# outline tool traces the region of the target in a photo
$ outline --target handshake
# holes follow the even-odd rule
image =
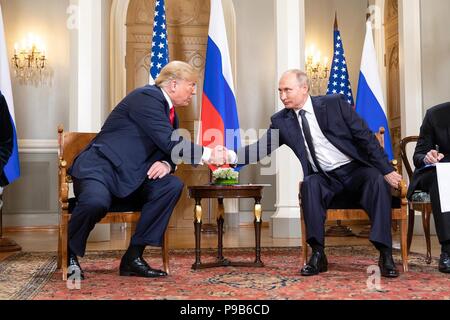
[[[235,152],[231,150],[229,150],[224,146],[219,145],[215,147],[211,149],[210,148],[211,152],[209,159],[208,159],[204,162],[209,165],[213,165],[219,167],[225,164],[233,165],[236,164],[237,160],[237,156]]]

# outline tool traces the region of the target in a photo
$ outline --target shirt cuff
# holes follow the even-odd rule
[[[200,164],[204,164],[204,163],[209,161],[211,157],[212,151],[212,149],[207,147],[204,147],[203,149],[203,153]]]
[[[172,168],[170,164],[166,161],[160,161],[163,163],[167,165],[169,169],[169,172],[173,171],[172,170]]]

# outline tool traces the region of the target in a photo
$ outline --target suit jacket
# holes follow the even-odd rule
[[[421,169],[425,166],[424,159],[427,153],[432,150],[436,149],[436,145],[438,145],[441,153],[445,155],[444,159],[440,162],[450,162],[450,102],[445,103],[431,108],[427,111],[421,127],[418,141],[414,152],[413,161],[416,169],[415,170],[408,189],[408,197],[409,199],[420,183],[425,171]]]
[[[7,163],[11,155],[13,148],[13,129],[11,121],[11,117],[9,111],[7,103],[4,97],[0,91],[0,186],[4,186],[8,184],[8,181],[4,173],[4,167]]]
[[[385,175],[394,171],[384,150],[365,122],[345,100],[341,95],[328,95],[326,96],[312,97],[312,102],[316,118],[321,129],[326,138],[339,150],[346,155],[366,166],[378,169],[381,174]],[[305,176],[313,173],[311,166],[308,159],[304,141],[298,119],[294,110],[288,109],[283,109],[271,117],[271,125],[266,134],[256,143],[241,149],[238,153],[238,161],[247,163],[255,162],[268,155],[281,145],[286,145],[290,147],[299,159]],[[275,142],[279,139],[279,145]]]
[[[196,164],[200,163],[203,149],[199,146],[185,140],[173,131],[178,128],[178,119],[176,115],[174,127],[170,124],[169,115],[169,106],[160,88],[153,86],[147,85],[132,92],[123,99],[108,117],[101,130],[85,150],[78,155],[69,171],[72,176],[79,179],[95,179],[105,184],[112,193],[117,197],[123,198],[135,191],[147,178],[147,173],[150,167],[157,161],[168,161],[175,170],[175,163],[184,162]]]

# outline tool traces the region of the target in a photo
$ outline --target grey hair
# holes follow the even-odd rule
[[[289,74],[293,74],[295,75],[300,86],[305,85],[308,87],[308,91],[310,90],[311,86],[311,81],[308,76],[305,72],[299,69],[290,69],[283,74],[283,76]]]

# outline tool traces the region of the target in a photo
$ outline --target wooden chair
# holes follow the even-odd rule
[[[427,264],[430,264],[432,260],[431,253],[430,226],[430,217],[432,212],[432,208],[429,194],[425,192],[419,191],[413,194],[410,201],[408,201],[408,225],[407,248],[409,254],[414,230],[415,215],[415,211],[421,212],[425,238],[427,247],[426,260]],[[401,156],[409,178],[409,182],[411,183],[413,172],[410,160],[407,155],[407,147],[409,143],[417,143],[419,136],[408,136],[401,140],[400,144],[401,152]]]
[[[62,274],[63,280],[67,280],[68,238],[68,224],[71,214],[76,202],[74,198],[69,199],[69,184],[72,183],[70,175],[67,174],[67,170],[72,164],[75,158],[90,142],[96,135],[95,133],[65,132],[61,124],[58,128],[59,156],[59,199],[61,211],[60,215],[59,224],[58,251],[58,259],[57,263],[58,269],[62,269]],[[113,201],[110,211],[99,223],[135,223],[139,221],[142,204],[136,203],[126,203],[118,201]],[[162,257],[164,270],[169,274],[168,243],[168,233],[166,230],[164,237],[162,248]]]
[[[406,183],[402,181],[398,190],[392,189],[392,219],[398,221],[400,226],[401,248],[402,263],[404,272],[408,271],[407,233],[407,225],[406,221],[407,217]],[[351,195],[344,194],[333,199],[330,207],[327,211],[327,221],[363,220],[368,220],[368,215],[356,202],[348,199],[352,199]],[[299,192],[301,223],[301,233],[302,253],[303,263],[306,264],[308,257],[308,247],[307,242],[306,227],[304,219],[301,197],[301,192]],[[376,135],[382,147],[384,147],[384,128],[380,128],[379,132]],[[397,170],[397,162],[395,159],[392,163],[395,169]],[[299,190],[301,190],[302,182],[300,182]]]

